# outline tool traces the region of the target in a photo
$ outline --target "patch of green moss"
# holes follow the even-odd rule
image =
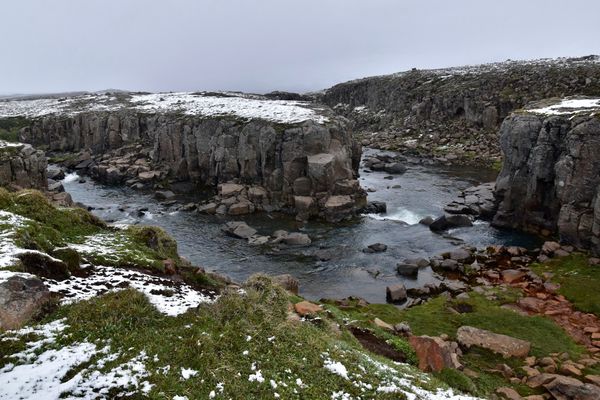
[[[18,142],[19,131],[24,127],[30,126],[31,121],[26,118],[22,117],[10,117],[8,118],[0,118],[0,140],[11,142]]]
[[[138,225],[129,227],[125,230],[125,234],[134,242],[147,247],[153,251],[159,259],[170,259],[177,261],[179,258],[177,251],[177,242],[172,238],[161,228],[153,226],[143,226]]]
[[[481,394],[481,392],[470,378],[460,371],[455,369],[446,368],[441,371],[433,374],[438,379],[446,383],[451,387],[455,388],[465,393],[475,394],[473,395]]]
[[[574,253],[567,257],[554,259],[542,264],[533,264],[531,267],[536,273],[541,274],[547,271],[555,275],[550,279],[560,285],[559,293],[572,302],[575,308],[581,311],[591,313],[600,316],[600,266],[593,266],[589,265],[587,255],[580,253]]]

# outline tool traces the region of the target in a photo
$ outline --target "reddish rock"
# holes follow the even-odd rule
[[[322,311],[322,307],[319,305],[306,301],[301,301],[303,302],[296,303],[294,306],[295,311],[301,316],[312,315]]]
[[[519,270],[509,269],[501,272],[502,278],[505,283],[513,283],[521,281],[526,275],[526,273]]]
[[[456,352],[452,349],[452,345],[438,337],[420,336],[410,336],[409,341],[415,352],[419,361],[418,367],[423,371],[428,372],[436,372],[440,371],[444,368],[452,368],[456,369],[461,367]]]
[[[581,376],[582,374],[581,370],[571,364],[565,363],[560,368],[560,373],[566,375],[577,377]]]
[[[553,254],[553,253],[561,248],[560,244],[556,242],[552,241],[548,241],[543,244],[542,249],[542,253],[549,254]]]

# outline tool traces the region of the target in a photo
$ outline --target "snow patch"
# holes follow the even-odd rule
[[[543,108],[531,109],[526,111],[536,114],[549,115],[564,115],[588,112],[600,111],[600,99],[562,99],[560,102]]]
[[[63,281],[57,281],[50,279],[44,280],[50,291],[57,292],[63,294],[62,303],[67,304],[88,299],[109,292],[117,291],[129,287],[137,290],[146,295],[149,300],[160,312],[172,316],[177,316],[203,303],[212,303],[216,298],[216,294],[212,291],[201,292],[184,283],[172,281],[168,279],[149,275],[135,271],[110,267],[100,266],[95,268],[94,273],[87,277],[77,277],[73,276]]]

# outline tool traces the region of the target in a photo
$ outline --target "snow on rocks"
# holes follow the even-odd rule
[[[307,102],[297,101],[271,100],[257,95],[250,95],[238,93],[207,93],[177,92],[175,93],[155,93],[121,94],[118,98],[110,94],[87,94],[61,98],[12,99],[0,100],[0,118],[7,117],[23,116],[32,118],[55,114],[72,116],[84,112],[114,111],[122,109],[126,109],[146,113],[157,113],[176,112],[188,115],[211,116],[234,116],[247,119],[261,119],[284,123],[299,123],[304,121],[311,120],[321,123],[327,122],[328,118]]]
[[[546,115],[563,115],[583,113],[592,112],[590,113],[600,112],[600,99],[586,98],[579,99],[563,99],[559,102],[546,107],[526,110],[531,113]]]
[[[199,291],[186,284],[146,274],[136,271],[122,269],[111,267],[100,266],[95,268],[94,273],[87,277],[77,277],[73,276],[63,281],[57,281],[49,279],[43,280],[51,291],[63,294],[62,302],[66,304],[91,298],[105,293],[124,289],[129,287],[144,293],[152,304],[162,313],[172,316],[177,316],[200,304],[213,302],[216,298],[216,294],[212,291]]]

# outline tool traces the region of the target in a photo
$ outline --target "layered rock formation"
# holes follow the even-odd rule
[[[46,172],[47,160],[43,151],[34,149],[31,145],[20,143],[11,143],[0,140],[0,186],[9,187],[45,189],[47,186]]]
[[[573,59],[541,60],[525,62],[507,62],[477,66],[430,70],[414,70],[396,74],[363,79],[335,85],[320,96],[320,100],[354,121],[363,138],[363,144],[384,149],[395,149],[412,152],[422,155],[436,156],[443,160],[454,160],[466,162],[489,162],[499,159],[500,153],[498,143],[497,128],[506,116],[530,102],[552,97],[562,97],[572,95],[600,95],[600,64],[598,55]]]
[[[596,253],[600,251],[600,99],[572,99],[533,105],[522,112],[515,113],[507,118],[500,129],[501,144],[505,159],[503,168],[496,182],[496,192],[499,208],[493,220],[495,225],[516,228],[547,234],[558,233],[562,241],[573,245],[593,249]]]
[[[136,187],[148,187],[160,179],[214,186],[231,181],[263,188],[271,208],[298,210],[301,204],[306,215],[321,215],[335,221],[365,206],[365,194],[355,180],[361,151],[344,119],[335,116],[329,111],[299,102],[268,100],[260,97],[225,94],[217,95],[183,93],[155,95],[84,96],[78,100],[68,99],[69,105],[46,104],[47,113],[37,105],[16,101],[0,104],[0,115],[10,116],[20,112],[32,117],[31,125],[21,130],[21,140],[52,151],[67,152],[87,151],[86,155],[78,160],[76,167],[90,171],[95,176],[110,183],[127,183]]]

